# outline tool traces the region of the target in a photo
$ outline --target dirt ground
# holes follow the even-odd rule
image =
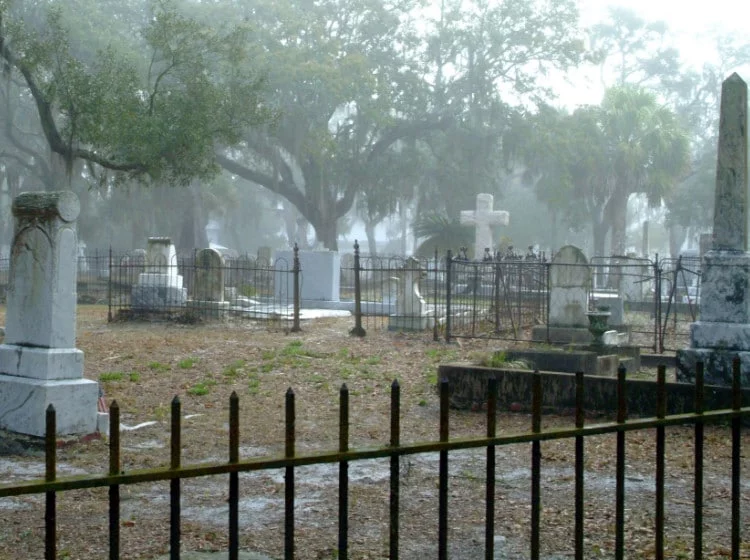
[[[226,459],[228,451],[228,402],[233,390],[241,397],[241,458],[284,453],[284,394],[290,386],[296,394],[296,438],[298,451],[337,449],[339,388],[344,382],[350,391],[350,447],[385,445],[389,439],[390,385],[396,377],[402,388],[402,442],[435,440],[438,436],[437,366],[444,362],[475,360],[504,345],[496,341],[433,342],[431,333],[407,335],[369,328],[366,338],[349,337],[352,319],[323,319],[303,323],[302,333],[290,333],[285,325],[243,321],[189,325],[141,322],[106,322],[106,307],[79,306],[77,346],[85,353],[85,377],[101,382],[107,402],[116,400],[122,412],[122,464],[125,471],[169,464],[169,414],[172,397],[179,396],[183,412],[182,465]],[[530,445],[520,444],[497,448],[496,558],[528,558],[530,509]],[[321,465],[297,470],[296,545],[299,559],[337,558],[337,466]],[[451,559],[484,558],[484,450],[450,452],[449,543]],[[370,460],[350,464],[350,558],[372,559],[388,557],[388,460]],[[403,458],[401,483],[401,558],[436,558],[438,456],[433,454]],[[547,559],[573,557],[573,441],[542,443],[542,556]],[[276,558],[283,557],[284,473],[268,471],[240,476],[240,547]],[[586,558],[613,558],[614,535],[615,438],[603,436],[586,439]],[[627,434],[626,542],[628,558],[654,558],[654,433]],[[151,559],[168,552],[169,516],[168,483],[131,485],[122,489],[122,559]],[[692,558],[692,428],[685,425],[667,431],[666,530],[667,558]],[[58,499],[59,559],[100,559],[107,556],[107,490],[64,492]],[[705,558],[724,558],[730,554],[730,442],[727,426],[707,427],[704,524]],[[186,480],[183,484],[182,549],[196,551],[226,550],[227,477]],[[0,499],[0,559],[43,558],[43,496]],[[106,437],[60,448],[58,476],[106,472],[108,462]],[[7,450],[0,458],[0,480],[6,484],[41,476],[44,471],[44,457],[32,452],[16,453]],[[485,417],[477,412],[451,411],[451,437],[484,435]],[[527,432],[532,422],[526,414],[500,413],[499,433]],[[743,477],[743,557],[750,558],[747,517],[750,483]],[[573,425],[572,417],[545,416],[542,428]],[[742,459],[743,474],[750,466],[745,453]],[[750,436],[742,434],[746,449]]]

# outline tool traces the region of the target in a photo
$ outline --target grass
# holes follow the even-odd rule
[[[233,362],[224,368],[222,373],[225,377],[234,378],[238,377],[240,374],[244,373],[244,369],[246,364],[246,360],[241,359]]]
[[[149,369],[156,372],[163,372],[168,371],[172,368],[167,364],[164,364],[160,362],[156,361],[153,361],[148,364]]]
[[[106,372],[101,374],[100,374],[99,378],[100,382],[110,382],[121,381],[124,377],[125,374],[122,372]]]
[[[198,358],[192,357],[188,357],[183,359],[178,362],[178,367],[181,369],[189,369],[193,368],[198,361]]]
[[[187,389],[187,393],[194,396],[202,396],[206,395],[210,393],[210,388],[211,384],[207,382],[199,382]]]
[[[248,374],[249,379],[248,382],[248,393],[252,395],[258,394],[260,387],[260,379],[257,372],[252,372]]]

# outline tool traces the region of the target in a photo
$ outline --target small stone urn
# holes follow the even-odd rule
[[[608,324],[608,320],[611,314],[608,306],[596,307],[596,310],[588,312],[586,314],[589,320],[589,324],[588,331],[592,334],[593,340],[592,345],[597,346],[603,345],[603,334],[609,329]]]

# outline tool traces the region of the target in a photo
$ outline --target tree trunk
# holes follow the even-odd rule
[[[612,227],[611,242],[611,250],[610,254],[614,256],[624,256],[626,252],[627,214],[627,203],[629,196],[623,195],[615,194],[609,204],[611,210],[609,213]]]
[[[671,257],[676,259],[685,240],[687,235],[687,229],[678,225],[674,225],[669,228],[669,248]]]
[[[610,226],[609,222],[605,219],[598,221],[595,219],[592,224],[593,244],[594,251],[592,256],[605,256],[605,246],[607,234]]]
[[[186,209],[185,216],[180,233],[178,248],[186,250],[204,248],[208,247],[208,241],[206,231],[206,218],[201,197],[200,186],[197,182],[192,182],[188,188],[188,192],[184,193],[186,200]]]
[[[337,238],[337,223],[336,219],[332,219],[320,224],[312,224],[315,229],[316,235],[318,242],[322,244],[324,248],[333,251],[338,251]]]
[[[373,256],[377,255],[377,248],[375,236],[375,229],[376,225],[374,221],[368,219],[365,223],[365,230],[367,238],[369,254]]]

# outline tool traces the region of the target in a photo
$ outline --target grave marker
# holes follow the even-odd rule
[[[700,305],[700,320],[690,325],[690,348],[677,351],[677,381],[694,381],[695,363],[702,361],[705,365],[705,380],[706,384],[732,385],[732,360],[737,356],[741,359],[743,385],[750,383],[750,255],[747,251],[748,188],[747,85],[736,73],[725,80],[722,86],[712,249],[703,255]]]
[[[485,247],[494,250],[492,230],[492,225],[508,225],[509,221],[509,215],[508,211],[493,210],[494,200],[493,195],[486,193],[480,193],[476,195],[476,206],[475,210],[461,211],[460,220],[462,224],[475,226],[475,235],[474,258],[478,260],[484,252]]]
[[[4,344],[0,345],[0,427],[15,432],[40,437],[45,435],[45,411],[51,403],[57,411],[57,434],[88,434],[97,431],[98,383],[83,378],[83,353],[75,347],[76,329],[77,218],[80,210],[78,198],[70,191],[22,193],[14,200],[12,209],[15,220],[14,238],[11,251],[10,277],[7,295],[6,330]]]

